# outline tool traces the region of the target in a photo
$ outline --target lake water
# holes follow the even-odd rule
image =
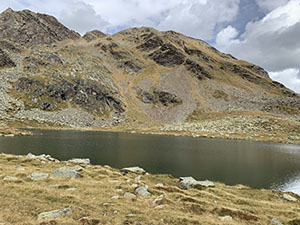
[[[57,159],[64,160],[77,157],[82,158],[90,158],[93,164],[108,165],[116,168],[120,168],[130,166],[139,166],[152,173],[164,173],[171,174],[176,177],[185,176],[192,176],[199,180],[208,179],[214,181],[219,181],[230,185],[239,184],[243,184],[258,188],[270,188],[291,191],[300,194],[300,145],[276,144],[259,142],[213,139],[135,134],[100,132],[64,131],[34,131],[36,135],[32,136],[12,137],[0,137],[0,152],[14,154],[26,154],[30,152],[34,154],[49,154]]]

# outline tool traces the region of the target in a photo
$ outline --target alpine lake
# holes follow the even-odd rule
[[[108,132],[78,131],[44,130],[33,130],[34,136],[0,137],[0,152],[19,155],[25,155],[30,152],[36,155],[47,154],[60,160],[67,160],[73,158],[89,158],[92,164],[107,165],[117,168],[136,166],[142,167],[148,172],[170,174],[175,177],[192,176],[198,180],[207,180],[222,182],[228,185],[244,184],[255,188],[276,189],[284,191],[290,191],[300,194],[300,145],[281,144],[238,140],[230,140],[174,136],[137,134]]]

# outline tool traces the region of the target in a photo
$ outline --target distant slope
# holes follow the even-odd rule
[[[162,131],[196,133],[203,134],[213,130],[214,135],[222,133],[213,128],[195,130],[196,124],[213,119],[211,115],[217,115],[221,122],[216,126],[221,130],[224,118],[240,118],[236,115],[254,118],[273,118],[275,134],[285,132],[293,134],[299,130],[287,128],[290,123],[298,124],[300,116],[300,100],[298,95],[281,84],[270,79],[267,72],[263,68],[220,52],[203,41],[185,36],[173,31],[162,32],[146,27],[128,29],[112,35],[106,35],[99,31],[89,32],[82,37],[61,24],[53,17],[27,11],[15,12],[9,9],[0,14],[0,102],[0,119],[3,124],[13,124],[13,126],[52,126],[98,129],[106,127],[121,130],[144,129],[158,132]],[[277,127],[274,125],[282,120],[288,120]],[[224,135],[229,138],[232,134],[227,130]],[[251,123],[251,127],[258,126]]]

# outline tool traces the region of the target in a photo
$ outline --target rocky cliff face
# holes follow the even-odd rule
[[[51,16],[43,14],[37,13],[32,12],[28,10],[24,10],[19,12],[16,12],[9,8],[0,15],[0,39],[7,39],[21,44],[25,44],[30,46],[38,44],[49,44],[67,39],[76,39],[81,38],[79,34],[75,32],[70,30],[64,26],[55,18]]]
[[[162,32],[146,27],[129,29],[112,35],[106,35],[99,31],[88,32],[83,37],[60,24],[55,18],[26,10],[18,12],[9,9],[0,14],[0,119],[1,123],[57,125],[67,127],[77,127],[98,128],[106,126],[151,127],[161,127],[165,124],[181,124],[200,122],[207,114],[218,113],[225,116],[232,112],[252,112],[263,113],[295,122],[299,121],[300,109],[299,95],[288,89],[281,84],[271,80],[263,68],[222,53],[200,40],[187,37],[174,31]]]

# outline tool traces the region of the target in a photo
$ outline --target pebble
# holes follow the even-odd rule
[[[35,181],[39,180],[43,180],[48,178],[49,176],[49,174],[47,173],[33,173],[29,175],[28,178],[32,179],[30,180],[35,180]]]
[[[156,187],[164,187],[164,184],[160,183],[159,183],[154,186]]]
[[[159,205],[154,208],[156,209],[162,209],[166,206],[162,205]]]
[[[283,225],[277,218],[273,218],[271,221],[271,224],[274,225]]]
[[[111,199],[119,199],[119,196],[112,196]]]
[[[19,171],[25,171],[25,168],[23,167],[17,167],[16,170]]]
[[[19,179],[17,177],[13,176],[6,176],[2,179],[5,181],[16,181]]]
[[[133,188],[137,188],[138,186],[138,184],[133,184],[131,185]]]
[[[67,215],[72,213],[72,209],[70,208],[63,208],[65,209],[51,211],[47,212],[40,213],[37,218],[38,218],[38,220],[54,219],[59,217]]]
[[[112,205],[112,203],[103,203],[103,206],[108,206]]]
[[[231,221],[233,218],[230,216],[222,216],[224,217],[220,217],[218,218],[222,221]]]
[[[65,190],[69,191],[74,191],[78,189],[76,188],[69,188]]]
[[[124,195],[125,198],[136,198],[136,195],[128,192],[125,192]]]

